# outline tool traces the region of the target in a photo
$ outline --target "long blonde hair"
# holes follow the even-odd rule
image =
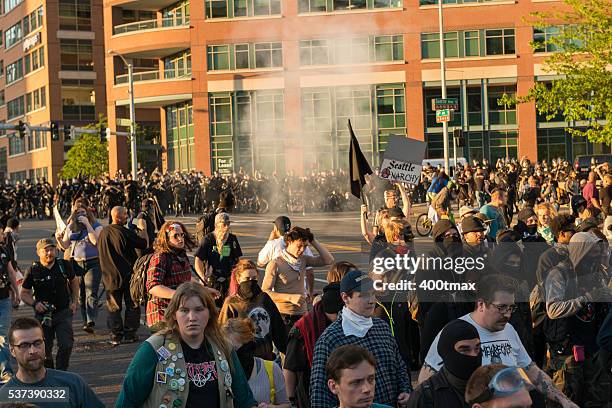
[[[165,313],[164,319],[165,327],[160,334],[172,334],[180,336],[180,332],[175,315],[181,306],[189,299],[193,297],[199,298],[204,306],[209,312],[209,319],[204,331],[205,338],[215,343],[225,356],[232,368],[231,347],[226,340],[218,322],[218,312],[214,300],[204,287],[199,284],[191,282],[185,282],[179,286],[170,301]]]

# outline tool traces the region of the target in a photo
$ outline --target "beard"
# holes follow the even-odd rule
[[[25,370],[30,371],[37,371],[41,370],[44,366],[44,358],[41,356],[37,356],[39,357],[34,357],[27,359],[23,362],[25,364],[20,364]]]

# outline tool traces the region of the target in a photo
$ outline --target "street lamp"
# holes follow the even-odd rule
[[[120,58],[128,68],[128,81],[130,100],[130,134],[131,156],[131,171],[133,180],[137,180],[137,151],[135,123],[135,107],[134,96],[133,73],[133,66],[120,54],[111,49],[107,51],[109,55],[114,55]]]

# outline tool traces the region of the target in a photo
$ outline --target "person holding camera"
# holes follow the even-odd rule
[[[206,235],[201,245],[196,252],[194,261],[196,271],[199,276],[205,276],[208,281],[208,286],[217,290],[222,294],[217,300],[217,305],[220,309],[224,299],[228,294],[230,281],[231,271],[243,254],[236,236],[230,232],[230,219],[228,213],[218,213],[215,217],[215,227],[214,231]]]
[[[89,333],[93,333],[98,311],[99,289],[102,276],[97,245],[99,236],[103,227],[95,218],[92,211],[82,202],[76,201],[72,215],[68,220],[68,224],[62,236],[60,243],[62,247],[68,250],[73,263],[75,274],[80,277],[80,297],[79,301],[83,323],[83,330]]]
[[[75,275],[71,264],[61,259],[56,259],[56,245],[52,239],[46,238],[38,241],[36,245],[36,250],[39,260],[31,265],[26,272],[20,294],[23,301],[34,308],[35,316],[41,323],[43,328],[45,347],[45,367],[67,371],[74,340],[72,325],[72,319],[76,309],[76,303],[79,293],[79,280]],[[56,337],[58,349],[55,364],[53,360],[53,344]]]

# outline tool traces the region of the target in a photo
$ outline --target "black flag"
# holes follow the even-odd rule
[[[349,118],[348,123],[348,127],[351,139],[350,144],[349,160],[351,193],[358,198],[362,198],[362,187],[366,184],[365,177],[366,174],[373,174],[371,168],[361,150],[357,139],[352,128],[351,123]]]

